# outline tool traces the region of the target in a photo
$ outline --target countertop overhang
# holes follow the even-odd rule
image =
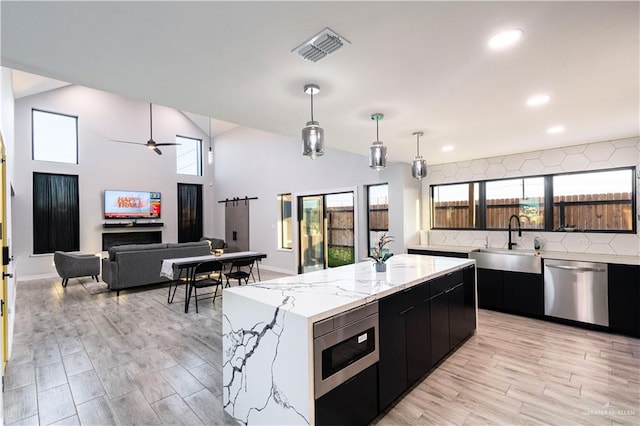
[[[290,306],[289,313],[307,318],[309,322],[315,322],[384,297],[407,288],[441,276],[453,271],[475,264],[475,260],[469,259],[401,254],[388,259],[386,272],[376,273],[374,264],[370,261],[266,281],[248,285],[224,289],[224,293],[229,293],[275,307],[282,306],[284,299],[288,297]]]

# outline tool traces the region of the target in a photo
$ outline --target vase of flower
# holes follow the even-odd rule
[[[393,237],[389,236],[387,233],[383,233],[379,239],[375,247],[372,251],[369,257],[373,260],[375,264],[376,272],[386,272],[386,262],[389,258],[393,256],[393,253],[389,252],[389,250],[385,248],[386,245],[393,241]]]

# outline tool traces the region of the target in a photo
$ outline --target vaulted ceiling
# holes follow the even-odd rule
[[[205,116],[296,138],[310,117],[310,99],[302,90],[306,83],[317,83],[322,91],[314,97],[315,117],[324,129],[327,146],[364,154],[377,134],[370,114],[379,112],[386,115],[380,123],[380,138],[388,147],[390,161],[410,161],[416,153],[414,131],[424,131],[420,150],[430,164],[443,163],[639,135],[639,11],[639,2],[312,2],[151,2],[17,2],[1,1],[2,66],[168,106]],[[327,26],[351,43],[315,63],[302,59],[292,50]],[[487,48],[489,37],[511,27],[524,30],[518,44],[498,51]],[[550,102],[537,108],[524,104],[529,95],[548,93]],[[547,134],[548,127],[564,125],[564,133]],[[453,151],[441,151],[448,144]]]

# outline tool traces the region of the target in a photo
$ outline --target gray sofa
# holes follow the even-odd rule
[[[118,291],[123,289],[170,281],[160,275],[162,260],[172,258],[199,256],[211,254],[210,242],[206,241],[185,243],[169,243],[115,246],[108,250],[108,257],[102,260],[102,280],[108,284],[110,289]]]

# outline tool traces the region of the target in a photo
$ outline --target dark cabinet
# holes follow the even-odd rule
[[[476,269],[472,265],[463,269],[464,293],[464,327],[466,336],[470,335],[475,331],[476,327],[477,310],[476,307]]]
[[[420,284],[386,298],[379,300],[379,315],[380,327],[379,331],[380,349],[380,357],[379,366],[380,384],[379,397],[381,409],[383,409],[399,396],[413,383],[428,371],[431,366],[428,301],[429,297],[429,284]]]
[[[634,265],[608,264],[608,292],[609,326],[610,330],[614,332],[633,336],[640,337],[640,266]]]
[[[372,365],[354,377],[316,400],[315,405],[315,424],[320,425],[362,425],[369,424],[378,414],[378,396],[376,390],[378,386],[378,373],[376,365]]]
[[[433,256],[449,257],[462,258],[468,258],[468,253],[464,252],[459,252],[441,251],[437,250],[417,249],[408,249],[408,254],[428,255]]]
[[[449,311],[447,295],[443,293],[434,297],[430,301],[430,315],[431,337],[431,357],[435,364],[449,352]]]
[[[477,284],[478,290],[478,306],[482,308],[502,310],[504,305],[503,296],[503,271],[478,268],[477,271],[478,280]]]
[[[475,301],[475,267],[471,266],[463,270],[456,271],[379,300],[379,327],[380,357],[378,365],[379,397],[379,407],[381,411],[387,407],[414,383],[422,377],[475,329],[476,308]]]
[[[431,336],[429,332],[430,310],[429,299],[424,299],[412,307],[406,314],[405,319],[407,346],[407,381],[408,385],[412,384],[429,371],[431,367]]]
[[[453,349],[461,343],[465,339],[467,335],[465,327],[465,315],[464,292],[464,285],[462,282],[447,291],[449,323],[449,351]]]
[[[404,309],[402,293],[379,300],[379,307],[379,389],[379,401],[381,411],[403,393],[407,386],[407,343],[405,323],[405,317],[399,313]]]
[[[544,315],[544,294],[543,275],[539,274],[483,269],[478,269],[478,307],[508,312],[520,315],[539,317]]]
[[[510,312],[524,315],[540,317],[544,315],[544,293],[543,276],[539,274],[503,271],[504,296],[503,297],[504,309]]]

